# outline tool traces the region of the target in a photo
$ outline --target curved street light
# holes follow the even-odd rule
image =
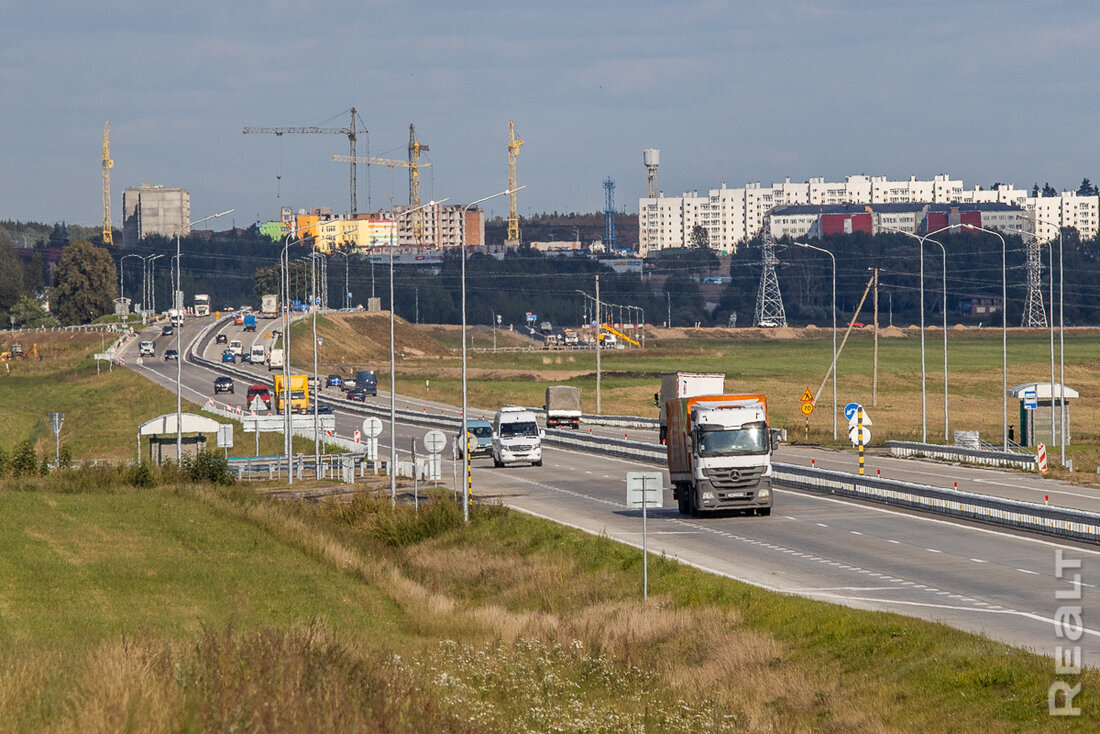
[[[826,249],[805,243],[793,242],[795,245],[821,252],[829,256],[832,262],[832,336],[833,342],[832,349],[833,401],[833,435],[834,441],[838,440],[837,413],[837,375],[836,371],[837,349],[836,269],[836,259],[834,254]]]
[[[1003,419],[1002,431],[1003,435],[1003,451],[1008,452],[1007,405],[1007,295],[1006,262],[1006,243],[1004,237],[994,230],[965,223],[957,225],[950,225],[950,227],[960,227],[995,235],[1000,239],[1002,246],[1002,383],[1002,397]]]

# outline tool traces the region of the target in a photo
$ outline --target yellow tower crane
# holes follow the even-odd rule
[[[515,138],[513,121],[509,121],[509,142],[508,146],[509,156],[509,175],[508,186],[509,216],[508,220],[506,244],[517,245],[519,241],[519,231],[516,194],[517,187],[516,164],[516,157],[519,153],[519,148],[524,144],[524,140]]]
[[[409,204],[410,209],[420,206],[419,195],[419,168],[432,166],[431,162],[419,163],[419,155],[416,156],[416,162],[368,156],[350,156],[333,154],[331,159],[335,162],[348,162],[353,165],[381,165],[390,168],[402,167],[410,169],[410,194],[411,198]],[[422,236],[422,228],[418,231],[414,226],[414,240],[419,243],[418,235]],[[411,183],[415,178],[416,182],[415,190]],[[421,150],[427,149],[426,146],[421,146]]]
[[[110,170],[113,166],[113,162],[110,157],[109,150],[109,121],[105,121],[104,128],[102,150],[102,189],[103,217],[102,240],[104,245],[113,245],[113,231],[111,221],[110,198]]]
[[[420,207],[420,183],[419,179],[420,153],[428,151],[428,146],[420,143],[415,136],[414,125],[410,123],[410,132],[408,149],[409,173],[409,207],[414,208]],[[413,240],[419,247],[423,245],[424,223],[424,210],[419,210],[413,214]]]

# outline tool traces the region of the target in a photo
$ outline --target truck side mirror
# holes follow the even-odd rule
[[[541,438],[545,438],[545,430],[543,429],[539,429],[539,437]]]
[[[779,439],[780,435],[778,430],[770,429],[770,442],[772,451],[776,451],[779,446]]]

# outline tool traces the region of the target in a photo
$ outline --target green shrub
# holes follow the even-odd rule
[[[426,502],[421,502],[418,510],[407,504],[400,505],[392,511],[379,513],[372,533],[380,540],[392,546],[407,546],[442,534],[462,525],[463,515],[461,506],[448,499],[434,499]]]
[[[17,448],[11,460],[11,474],[16,477],[35,474],[38,468],[38,460],[32,442],[28,440],[24,440]]]
[[[226,485],[234,485],[237,479],[230,470],[227,459],[218,453],[204,450],[200,452],[193,458],[189,458],[184,461],[184,468],[192,481]]]
[[[130,467],[126,479],[127,483],[131,486],[139,488],[150,488],[156,486],[157,482],[155,477],[148,463],[144,461]]]

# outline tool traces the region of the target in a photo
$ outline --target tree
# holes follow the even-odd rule
[[[66,324],[76,324],[87,323],[104,314],[111,313],[117,293],[117,272],[110,254],[106,249],[97,247],[87,240],[79,240],[63,250],[56,274],[56,284],[51,294],[59,320]]]
[[[10,242],[0,243],[0,311],[9,311],[19,299],[23,291],[23,275],[22,266],[18,255]]]
[[[16,304],[11,308],[10,315],[14,319],[16,324],[24,328],[54,327],[59,325],[58,320],[51,315],[38,301],[25,293]]]
[[[1054,197],[1058,196],[1058,192],[1052,187],[1051,187],[1049,183],[1045,183],[1042,192],[1042,197]]]
[[[1091,184],[1091,183],[1088,177],[1084,178],[1077,192],[1079,196],[1097,196],[1100,192],[1097,187]]]
[[[695,225],[692,229],[689,238],[689,247],[696,248],[702,248],[709,247],[709,233],[707,229],[700,225]]]

